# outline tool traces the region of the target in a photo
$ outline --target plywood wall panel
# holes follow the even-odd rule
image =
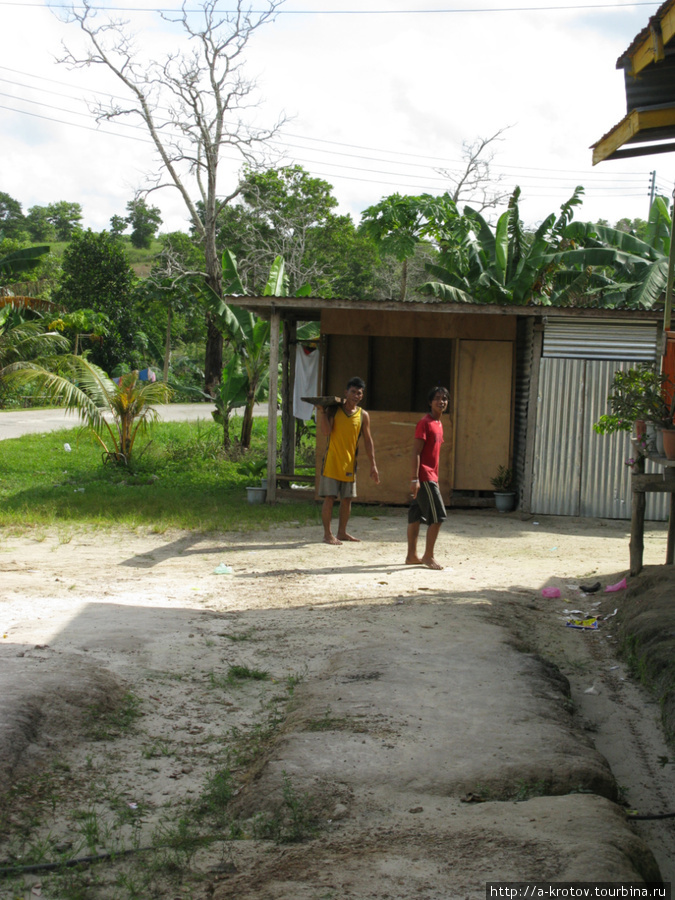
[[[514,340],[516,333],[516,317],[485,313],[478,314],[446,313],[432,310],[415,312],[371,310],[323,310],[321,317],[321,330],[323,334],[363,335],[367,336],[456,338],[483,340]]]
[[[360,443],[357,476],[358,501],[407,505],[409,501],[410,474],[415,425],[421,417],[420,413],[401,413],[389,411],[370,411],[371,431],[375,446],[376,459],[380,476],[380,485],[375,485],[370,476],[370,464],[362,442]],[[444,501],[448,504],[452,486],[452,427],[448,418],[443,418],[445,442],[441,450],[441,459],[439,467],[439,485]],[[326,439],[320,435],[317,439],[317,474],[320,471],[326,446]]]
[[[455,490],[491,490],[490,478],[495,475],[498,465],[510,466],[512,412],[513,344],[509,342],[461,341],[459,345],[457,400],[455,476]]]

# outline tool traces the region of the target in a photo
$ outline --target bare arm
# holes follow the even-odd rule
[[[367,411],[362,411],[362,434],[364,441],[365,448],[371,464],[371,469],[370,474],[376,484],[380,483],[379,474],[375,460],[375,455],[374,444],[370,429],[370,419]]]
[[[416,438],[414,439],[412,459],[410,493],[413,498],[416,498],[419,488],[419,470],[421,458],[421,454],[425,443],[423,439]]]
[[[317,420],[323,435],[327,437],[331,436],[334,416],[329,416],[325,407],[317,406]]]

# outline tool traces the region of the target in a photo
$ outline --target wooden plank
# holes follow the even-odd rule
[[[670,501],[669,519],[667,537],[666,562],[667,565],[673,565],[675,553],[675,494],[671,493]]]
[[[295,464],[295,420],[293,414],[293,388],[295,380],[295,358],[297,327],[297,322],[286,320],[283,323],[282,360],[282,406],[281,410],[282,426],[281,471],[285,473],[293,473]]]
[[[330,335],[448,338],[516,340],[516,317],[492,314],[477,315],[457,312],[451,315],[440,315],[438,310],[420,310],[418,306],[414,312],[378,310],[351,310],[347,316],[343,310],[323,309],[321,317],[321,332]]]
[[[280,312],[276,310],[271,314],[270,325],[269,393],[268,408],[267,478],[267,488],[266,501],[273,504],[276,500],[277,437],[277,409],[280,321]]]
[[[369,340],[367,336],[353,335],[331,334],[326,336],[325,382],[322,388],[326,395],[342,395],[350,378],[356,376],[363,378],[367,384],[369,376]]]
[[[510,466],[510,455],[512,416],[513,343],[496,341],[461,341],[459,351],[459,375],[457,389],[456,447],[454,488],[458,490],[492,490],[490,478],[496,474],[499,465]]]
[[[407,505],[410,501],[409,488],[411,459],[415,427],[423,413],[417,412],[370,411],[371,429],[375,447],[375,455],[380,476],[380,485],[376,485],[370,477],[370,464],[361,441],[359,447],[357,477],[357,501]],[[452,424],[449,417],[444,417],[443,422],[445,442],[442,447],[439,468],[439,487],[444,500],[448,501],[452,491]],[[320,474],[327,441],[320,436],[317,438],[316,469]]]
[[[521,505],[521,511],[529,513],[531,509],[534,464],[538,402],[539,383],[544,331],[542,326],[534,326],[532,357],[532,362],[528,400],[526,441],[524,471],[523,475],[524,481]]]
[[[629,542],[630,575],[638,575],[642,569],[644,545],[644,525],[646,502],[646,493],[632,490],[630,544]],[[631,486],[635,483],[636,478],[644,477],[645,465],[645,457],[638,457],[632,469]]]
[[[342,398],[332,395],[328,396],[301,397],[302,400],[315,406],[320,406],[324,408],[341,406],[343,402]]]
[[[644,492],[633,492],[632,497],[632,507],[631,532],[629,548],[630,556],[630,575],[638,575],[642,569],[643,563],[644,541],[644,527],[646,496]]]
[[[665,479],[663,474],[657,473],[651,474],[633,475],[631,479],[631,488],[633,492],[664,493],[670,493],[675,492],[675,480],[671,477]]]

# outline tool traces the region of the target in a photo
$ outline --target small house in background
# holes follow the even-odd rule
[[[606,410],[606,399],[615,369],[657,360],[660,344],[660,313],[610,310],[452,304],[431,298],[415,301],[324,300],[313,298],[232,297],[225,300],[277,321],[282,337],[282,443],[279,485],[293,480],[293,429],[294,337],[298,322],[320,322],[320,355],[318,395],[341,395],[349,378],[359,374],[367,383],[364,406],[370,413],[381,483],[378,487],[363,475],[358,482],[359,501],[406,505],[414,425],[425,411],[428,388],[440,382],[451,390],[451,402],[439,473],[441,493],[451,507],[493,507],[491,480],[500,465],[515,469],[520,511],[540,514],[626,518],[630,516],[630,490],[625,459],[630,455],[629,435],[598,436],[591,427]],[[664,519],[663,498],[655,497],[647,518]],[[276,435],[270,437],[268,472],[276,468]],[[316,453],[319,467],[326,444],[319,434]],[[267,498],[276,499],[276,481]]]

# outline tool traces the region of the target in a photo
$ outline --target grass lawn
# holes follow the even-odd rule
[[[261,483],[246,470],[266,459],[267,419],[255,418],[252,449],[245,453],[237,449],[226,455],[222,448],[222,429],[214,423],[157,423],[137,441],[131,469],[103,464],[100,447],[79,428],[0,441],[0,527],[10,528],[61,525],[145,527],[160,533],[171,528],[205,531],[253,530],[288,521],[315,524],[320,522],[320,506],[312,499],[258,505],[248,504],[245,486]],[[237,435],[242,421],[235,418],[231,424],[231,434]],[[63,448],[66,442],[73,449],[69,452]]]

